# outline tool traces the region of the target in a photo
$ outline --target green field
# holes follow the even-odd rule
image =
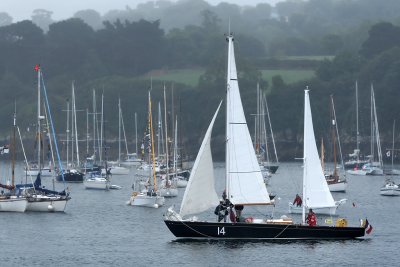
[[[148,74],[140,78],[148,79],[152,78],[154,80],[169,82],[173,82],[180,83],[195,87],[198,83],[199,77],[204,73],[204,69],[175,69],[177,70],[172,70],[154,71],[150,74]],[[286,84],[293,83],[299,81],[306,80],[313,77],[315,73],[313,70],[294,70],[278,69],[273,70],[261,70],[262,75],[263,79],[267,79],[270,84],[273,76],[280,75]]]
[[[261,70],[263,79],[267,80],[271,85],[272,81],[272,77],[278,75],[280,75],[286,84],[289,84],[310,79],[310,78],[314,77],[315,73],[313,70],[290,70],[280,69],[277,69],[273,70]]]

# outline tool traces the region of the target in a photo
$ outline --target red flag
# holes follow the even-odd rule
[[[35,71],[38,72],[40,68],[40,65],[38,64],[36,64],[34,68]]]
[[[366,218],[365,225],[365,231],[368,235],[369,234],[371,233],[373,229],[372,224],[371,226]]]

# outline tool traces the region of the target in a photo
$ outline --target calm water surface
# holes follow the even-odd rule
[[[177,241],[164,224],[162,216],[168,206],[174,205],[178,209],[185,189],[181,189],[179,197],[166,200],[166,206],[156,209],[127,206],[126,202],[130,197],[133,169],[130,175],[112,177],[112,183],[123,186],[122,190],[99,191],[85,190],[83,184],[68,184],[72,198],[69,202],[65,213],[0,213],[0,248],[1,266],[162,266],[239,266],[245,264],[251,266],[266,266],[271,264],[281,266],[327,266],[370,266],[379,265],[396,266],[400,244],[399,242],[400,218],[399,208],[400,197],[385,197],[379,195],[379,190],[384,182],[385,177],[348,176],[348,192],[334,194],[335,201],[346,197],[348,203],[337,211],[349,220],[350,224],[358,224],[358,219],[367,217],[375,230],[363,240],[336,241],[290,241],[268,242],[208,241]],[[246,208],[243,214],[256,216],[271,215],[278,217],[287,213],[288,202],[293,200],[296,193],[301,192],[302,169],[299,163],[282,163],[277,173],[272,177],[268,190],[277,194],[279,198],[275,208]],[[224,170],[222,165],[218,165],[216,171],[218,192],[222,192]],[[50,178],[43,178],[43,183],[51,188]],[[211,220],[215,219],[210,211],[206,216]],[[56,183],[57,189],[63,189],[62,183]],[[300,221],[300,216],[294,216],[294,221]],[[393,179],[400,184],[400,177]],[[319,223],[325,219],[318,216]],[[20,167],[17,173],[22,174]]]

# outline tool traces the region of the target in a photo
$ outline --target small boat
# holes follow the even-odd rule
[[[392,180],[388,179],[387,179],[385,184],[380,190],[380,194],[384,196],[400,196],[400,189],[399,185],[396,185]]]
[[[92,173],[90,177],[85,178],[85,179],[83,182],[84,185],[86,189],[92,189],[107,190],[110,188],[111,184],[110,180],[108,179],[108,175],[105,176],[107,177],[104,177],[100,174]]]
[[[134,184],[132,185],[133,191],[130,198],[126,203],[127,205],[157,208],[164,205],[165,201],[164,197],[160,195],[157,187],[156,170],[155,166],[156,160],[155,161],[154,142],[154,135],[152,121],[152,109],[150,92],[149,91],[148,101],[149,105],[147,134],[144,136],[147,136],[147,142],[150,149],[148,154],[149,158],[149,162],[152,162],[153,166],[149,168],[149,172],[147,180],[136,180]]]
[[[361,169],[357,168],[358,169],[348,170],[347,173],[354,175],[370,175],[377,176],[384,175],[383,166],[382,153],[381,149],[380,136],[378,124],[377,112],[376,111],[375,96],[373,86],[371,83],[371,155],[367,156],[368,160],[368,163],[364,164]],[[374,161],[375,151],[375,143],[377,151],[378,161]]]

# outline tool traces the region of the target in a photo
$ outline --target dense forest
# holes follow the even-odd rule
[[[334,95],[340,133],[347,154],[355,145],[355,84],[358,80],[361,134],[367,141],[370,130],[370,87],[374,85],[379,123],[384,148],[391,147],[393,121],[397,119],[400,109],[397,100],[400,95],[400,2],[393,0],[330,0],[286,1],[273,6],[262,4],[252,7],[223,3],[213,6],[204,1],[188,0],[175,2],[159,1],[142,4],[132,9],[110,11],[102,16],[94,10],[79,10],[72,18],[61,21],[53,21],[50,10],[35,10],[31,19],[14,23],[8,14],[0,12],[0,88],[2,95],[0,99],[0,133],[6,143],[9,135],[13,112],[16,106],[18,122],[25,138],[35,138],[32,132],[36,119],[36,74],[32,67],[40,63],[43,72],[57,130],[64,134],[66,123],[66,100],[71,97],[71,82],[75,81],[78,110],[92,109],[92,90],[96,89],[98,97],[104,91],[106,138],[115,140],[118,132],[117,105],[120,96],[129,139],[134,140],[134,113],[138,112],[140,133],[145,127],[147,107],[147,92],[151,88],[154,103],[162,101],[163,87],[166,86],[170,111],[170,119],[177,113],[183,142],[190,153],[196,151],[213,112],[225,93],[226,44],[223,36],[228,30],[228,21],[231,17],[230,29],[234,31],[241,92],[251,130],[253,121],[251,114],[255,113],[257,82],[268,94],[268,100],[277,146],[283,160],[301,156],[303,89],[309,86],[317,136],[328,136],[329,122],[329,95]],[[288,84],[281,76],[274,76],[271,83],[262,79],[261,70],[273,69],[277,64],[290,69],[310,68],[316,73],[313,79]],[[152,80],[151,76],[170,69],[199,69],[205,69],[196,86]],[[86,131],[86,112],[78,113],[78,127],[83,139]],[[223,142],[224,124],[216,122],[215,144]],[[308,60],[316,56],[330,56],[321,61]],[[222,145],[216,156],[221,159],[223,152]],[[224,120],[222,112],[217,120]]]

